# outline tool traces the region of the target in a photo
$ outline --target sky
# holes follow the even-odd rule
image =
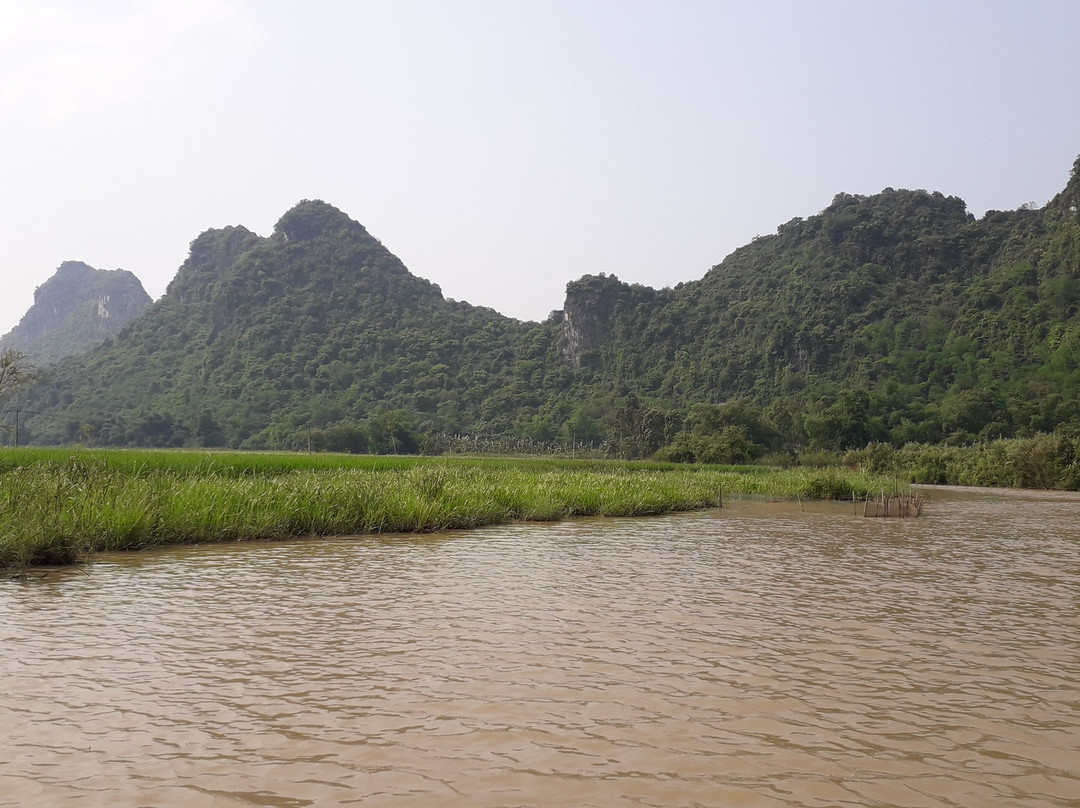
[[[817,214],[840,192],[871,195],[887,187],[936,190],[963,198],[974,215],[1046,202],[1064,187],[1080,148],[1080,80],[1075,45],[1080,3],[983,0],[705,0],[63,0],[0,0],[0,335],[14,326],[32,303],[34,290],[66,259],[135,273],[153,298],[161,297],[196,236],[207,229],[239,224],[267,236],[283,213],[303,199],[324,199],[360,222],[417,275],[439,284],[445,296],[534,321],[561,307],[567,282],[602,272],[657,288],[700,278],[734,249],[792,219]]]

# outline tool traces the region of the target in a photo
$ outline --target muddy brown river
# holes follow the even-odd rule
[[[1080,496],[1069,494],[935,490],[923,519],[856,519],[850,505],[731,502],[722,510],[667,517],[510,526],[452,534],[182,548],[103,557],[86,567],[0,585],[0,806],[782,806],[1075,806],[1080,803]]]

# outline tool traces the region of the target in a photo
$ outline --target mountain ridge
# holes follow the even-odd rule
[[[609,453],[642,457],[663,449],[678,459],[726,458],[914,441],[964,442],[1080,425],[1080,318],[1079,159],[1063,191],[1043,208],[971,215],[962,199],[937,192],[888,188],[875,195],[837,194],[821,212],[791,221],[739,248],[696,280],[659,290],[622,282],[613,274],[586,275],[568,283],[565,308],[538,324],[445,298],[437,285],[415,276],[360,224],[326,202],[305,199],[284,214],[268,237],[237,226],[200,233],[162,299],[116,337],[83,358],[64,361],[25,399],[54,418],[33,425],[33,438],[47,443],[74,439],[88,423],[94,442],[111,445],[224,445],[251,448],[301,448],[314,436],[349,435],[349,450],[440,446],[440,435],[462,434],[602,442]]]

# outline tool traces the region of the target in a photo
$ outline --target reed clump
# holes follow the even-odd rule
[[[282,539],[294,537],[400,532],[426,532],[475,527],[520,520],[549,521],[578,516],[639,516],[716,506],[720,495],[771,498],[848,498],[881,488],[881,479],[854,472],[589,461],[579,462],[520,459],[311,457],[272,454],[39,450],[0,452],[0,568],[71,563],[101,551],[131,550],[168,544]]]

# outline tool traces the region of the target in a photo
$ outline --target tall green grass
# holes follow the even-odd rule
[[[473,527],[519,520],[551,521],[576,516],[637,516],[715,506],[721,491],[725,497],[804,498],[845,498],[880,489],[882,481],[870,475],[824,470],[713,467],[664,464],[512,459],[370,457],[156,451],[86,451],[23,449],[0,453],[0,568],[72,563],[95,552],[137,549],[167,544],[234,541],[389,532],[424,532]]]

